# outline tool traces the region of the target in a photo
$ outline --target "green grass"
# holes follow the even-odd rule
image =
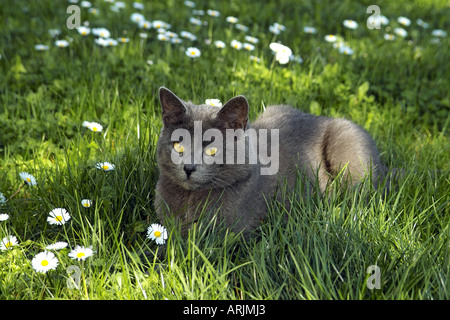
[[[389,18],[391,30],[398,25],[396,17],[405,16],[411,19],[407,38],[388,42],[383,39],[384,30],[368,30],[365,25],[369,3],[306,1],[294,7],[291,1],[269,1],[197,1],[197,9],[217,9],[222,13],[219,18],[199,17],[210,24],[206,27],[193,26],[188,21],[192,11],[180,1],[145,1],[144,15],[150,20],[160,19],[172,24],[172,31],[188,30],[197,35],[198,41],[174,45],[157,41],[155,30],[148,30],[148,39],[139,38],[140,29],[130,21],[131,2],[119,13],[112,12],[105,1],[91,1],[101,14],[95,16],[82,9],[82,21],[89,21],[91,27],[107,27],[115,38],[123,35],[130,38],[130,43],[103,48],[95,44],[92,35],[84,37],[66,27],[66,2],[21,0],[2,6],[0,13],[0,190],[8,200],[0,209],[10,219],[0,222],[0,237],[15,235],[20,243],[9,250],[0,252],[0,299],[449,299],[450,147],[448,134],[450,102],[448,94],[450,68],[449,41],[447,36],[437,44],[432,43],[431,29],[449,30],[450,9],[445,1],[384,1],[379,4],[382,13]],[[158,88],[165,85],[182,98],[201,104],[208,98],[218,98],[223,102],[237,94],[245,94],[251,105],[250,115],[253,120],[265,105],[287,103],[310,113],[351,119],[368,130],[375,139],[385,165],[409,170],[387,196],[370,190],[337,193],[328,202],[317,197],[301,198],[300,184],[288,199],[290,206],[268,201],[269,215],[249,243],[209,221],[197,226],[188,237],[182,239],[177,229],[167,225],[169,236],[166,245],[160,247],[145,237],[147,226],[157,221],[153,206],[154,188],[157,178],[155,148],[161,126]],[[59,263],[57,269],[41,274],[33,271],[30,260],[55,241],[67,241],[70,247],[56,253]],[[302,64],[291,62],[284,66],[274,63],[269,47],[270,41],[281,41],[304,59]],[[341,35],[355,51],[351,56],[344,56],[322,39],[329,33]],[[49,225],[46,220],[48,212],[56,207],[66,208],[73,218],[62,226]],[[228,45],[232,39],[243,40],[248,33],[260,40],[253,52],[236,51]],[[92,246],[96,254],[83,262],[72,261],[67,254],[76,245]],[[369,289],[367,267],[377,265],[381,271],[380,289]],[[68,48],[56,48],[48,29],[61,29],[60,39],[73,39]],[[247,33],[231,28],[224,18],[231,14],[250,29]],[[24,186],[18,174],[25,170],[37,178],[37,186]],[[100,122],[104,128],[101,133],[93,133],[82,126],[84,120]],[[203,54],[192,62],[182,49],[193,45],[199,48]],[[228,44],[223,51],[205,44],[204,40],[211,36]],[[267,29],[274,21],[284,24],[287,30],[275,37]],[[100,160],[116,164],[116,170],[104,173],[94,167]],[[80,289],[72,289],[66,282],[78,274],[72,265],[80,271]],[[360,24],[357,30],[347,30],[342,25],[343,19],[354,19]],[[317,27],[317,34],[309,35],[302,32],[305,25]],[[39,52],[33,49],[38,42],[49,45],[49,51]],[[83,198],[90,198],[94,204],[87,209],[80,206]],[[430,29],[423,29],[415,23],[418,18],[428,22]],[[249,55],[260,57],[260,63],[249,60]]]

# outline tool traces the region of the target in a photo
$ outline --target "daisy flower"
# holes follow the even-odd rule
[[[49,33],[51,37],[55,37],[61,34],[61,30],[59,29],[49,29],[48,32]]]
[[[28,185],[33,186],[37,184],[36,180],[34,176],[26,172],[23,172],[19,173],[20,178],[25,181]]]
[[[242,47],[242,43],[240,41],[233,39],[235,40],[232,40],[230,44],[232,48],[233,47],[235,49],[240,50]]]
[[[397,21],[404,26],[410,26],[411,22],[411,20],[405,17],[401,16],[399,17],[398,17]]]
[[[145,20],[144,14],[143,16],[141,13],[132,13],[130,17],[131,21],[135,23],[138,23]]]
[[[347,19],[343,21],[343,25],[347,28],[349,29],[353,29],[353,30],[357,28],[358,27],[358,23],[356,21],[352,20],[349,20]]]
[[[158,245],[160,245],[164,244],[166,239],[167,239],[167,232],[166,228],[159,224],[153,224],[148,228],[147,233],[147,237],[152,240],[155,240]]]
[[[143,4],[139,2],[134,2],[133,5],[134,8],[138,10],[143,10],[144,8],[144,4]]]
[[[209,10],[211,9],[207,10],[207,14],[210,16],[214,17],[218,17],[220,16],[220,12],[216,10]]]
[[[173,38],[170,40],[172,44],[180,44],[184,41],[183,40],[177,37],[175,38]]]
[[[53,253],[48,251],[45,251],[38,254],[33,258],[31,262],[33,269],[37,272],[42,273],[46,273],[47,271],[56,269],[58,265],[58,261],[57,259]]]
[[[260,41],[259,40],[258,38],[246,35],[245,38],[245,40],[249,42],[249,43],[256,44]]]
[[[103,38],[109,38],[111,34],[110,31],[105,28],[93,28],[92,31],[92,33],[96,36]]]
[[[255,46],[249,43],[244,43],[243,46],[245,50],[249,51],[253,51],[255,48]]]
[[[425,29],[429,27],[429,24],[421,19],[418,19],[416,22],[418,25]]]
[[[188,57],[195,58],[199,57],[201,54],[200,50],[198,48],[194,47],[190,47],[186,49],[185,53]]]
[[[384,34],[384,39],[390,41],[391,41],[395,40],[395,36],[392,34],[386,34],[388,33]]]
[[[105,38],[105,42],[107,46],[117,46],[118,42],[114,39],[110,38],[106,39]]]
[[[45,247],[46,250],[60,250],[65,248],[69,245],[67,244],[69,243],[62,241],[52,244]]]
[[[195,9],[191,12],[195,15],[204,16],[205,14],[204,10],[197,10]]]
[[[251,55],[250,54],[250,58],[249,56],[250,60],[257,62],[260,62],[261,60],[261,59],[255,56]]]
[[[197,37],[193,34],[191,32],[185,31],[181,31],[180,34],[181,37],[188,39],[192,41],[198,40],[197,39]]]
[[[117,41],[121,43],[128,43],[129,42],[129,38],[121,37],[122,38],[118,38]]]
[[[9,235],[9,236],[6,237],[2,239],[2,240],[0,243],[0,250],[4,251],[7,250],[11,250],[13,246],[14,246],[18,244],[17,238],[14,236]]]
[[[316,34],[317,32],[316,28],[308,26],[305,26],[303,29],[304,32],[308,34]]]
[[[0,221],[5,221],[9,219],[9,215],[7,214],[0,214]]]
[[[96,8],[89,8],[88,12],[92,14],[97,16],[98,14],[99,16],[99,10]]]
[[[408,33],[405,29],[397,27],[398,28],[394,28],[394,33],[401,37],[406,37]]]
[[[169,41],[170,39],[167,35],[166,33],[159,33],[157,38],[159,39],[157,40],[164,41]]]
[[[46,45],[42,44],[37,44],[34,46],[35,50],[40,51],[45,51],[49,49],[50,48]]]
[[[339,52],[346,55],[353,55],[354,51],[349,47],[344,45],[339,48]]]
[[[62,48],[67,47],[69,46],[69,42],[66,40],[56,40],[55,43],[56,46]]]
[[[152,27],[156,29],[162,28],[166,29],[170,29],[171,25],[163,21],[159,20],[156,20],[152,22]]]
[[[389,20],[386,16],[380,15],[378,16],[370,16],[367,20],[367,24],[373,26],[373,27],[377,27],[383,25],[387,25],[389,24]]]
[[[87,247],[79,246],[77,245],[68,255],[70,258],[78,260],[78,261],[83,260],[93,255],[94,253],[91,247]]]
[[[94,40],[96,44],[97,44],[104,47],[108,46],[108,44],[106,40],[107,39],[102,38],[98,38]]]
[[[92,6],[91,2],[87,1],[81,1],[81,7],[86,8],[90,8]]]
[[[108,162],[100,162],[102,163],[98,163],[96,166],[97,169],[102,169],[104,171],[111,171],[115,169],[115,165]]]
[[[90,207],[92,202],[90,202],[92,201],[88,199],[85,199],[81,200],[81,203],[83,207],[88,208]]]
[[[436,29],[431,32],[432,36],[439,37],[446,37],[447,33],[446,31],[440,29]]]
[[[247,26],[237,23],[235,24],[235,28],[241,31],[247,32],[250,29]]]
[[[219,40],[215,40],[217,41],[214,41],[214,44],[216,48],[220,48],[221,49],[226,47],[226,45],[223,41]]]
[[[194,17],[191,17],[189,20],[190,23],[194,25],[199,26],[203,25],[203,22],[200,20]]]
[[[281,64],[285,64],[289,62],[292,54],[292,50],[288,47],[279,43],[271,43],[269,46],[270,48],[276,55],[275,59]]]
[[[238,22],[238,18],[237,18],[233,16],[228,16],[226,19],[227,22],[234,24]]]
[[[283,31],[285,31],[285,26],[275,22],[275,23],[270,26],[269,27],[269,31],[274,34],[277,35],[281,33]]]
[[[84,121],[82,125],[83,126],[89,129],[94,132],[100,132],[103,130],[103,126],[98,123],[94,122],[92,122]],[[105,42],[108,46],[109,44],[108,40],[110,40],[112,39],[108,39],[106,40],[101,40]]]
[[[62,225],[66,223],[71,218],[69,213],[68,213],[66,209],[62,208],[56,208],[49,212],[49,216],[47,218],[47,222],[50,224]]]
[[[327,35],[324,37],[325,41],[332,43],[337,41],[337,37],[334,35]]]
[[[218,107],[222,107],[222,104],[220,100],[218,99],[206,99],[205,102],[206,106],[207,105]]]
[[[89,35],[91,30],[89,30],[91,29],[84,26],[79,26],[81,27],[77,28],[78,33],[84,36],[85,36]]]
[[[6,203],[7,199],[6,201],[6,198],[2,192],[0,192],[0,204],[2,204]]]
[[[187,0],[185,1],[184,2],[185,6],[192,8],[193,8],[195,7],[195,3],[192,1]]]
[[[139,28],[150,29],[151,29],[153,24],[152,23],[152,22],[146,20],[142,20],[138,22]]]

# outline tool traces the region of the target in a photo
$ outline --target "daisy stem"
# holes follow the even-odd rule
[[[26,183],[23,183],[14,194],[13,194],[9,197],[8,201],[12,199],[16,194],[20,192],[20,191],[24,186]]]

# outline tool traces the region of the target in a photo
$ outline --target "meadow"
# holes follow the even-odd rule
[[[368,28],[370,1],[182,1],[129,1],[99,0],[85,1],[19,0],[0,4],[0,298],[4,300],[50,299],[249,300],[373,300],[377,299],[446,300],[450,299],[450,178],[449,112],[450,108],[450,52],[449,48],[450,10],[447,0],[378,1],[380,28]],[[376,141],[384,165],[407,170],[388,195],[372,190],[335,192],[327,202],[319,196],[310,197],[290,196],[290,209],[275,201],[268,202],[269,214],[248,243],[241,236],[206,222],[198,224],[187,237],[181,237],[178,229],[166,224],[167,237],[162,245],[147,236],[148,227],[158,222],[153,206],[154,190],[158,175],[155,150],[162,123],[158,94],[160,85],[169,88],[181,98],[200,104],[211,98],[224,102],[238,94],[246,95],[250,105],[250,122],[268,105],[285,103],[312,114],[349,118],[367,130]],[[75,11],[66,12],[70,4],[80,8],[80,28],[69,28]],[[272,42],[286,46],[284,54],[273,50]],[[282,214],[290,214],[287,223]]]

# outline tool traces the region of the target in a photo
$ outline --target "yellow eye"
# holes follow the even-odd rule
[[[179,153],[183,153],[184,152],[184,148],[180,143],[176,142],[175,142],[173,146],[175,151]]]
[[[214,156],[218,150],[217,147],[209,147],[205,149],[205,154],[209,156]]]

